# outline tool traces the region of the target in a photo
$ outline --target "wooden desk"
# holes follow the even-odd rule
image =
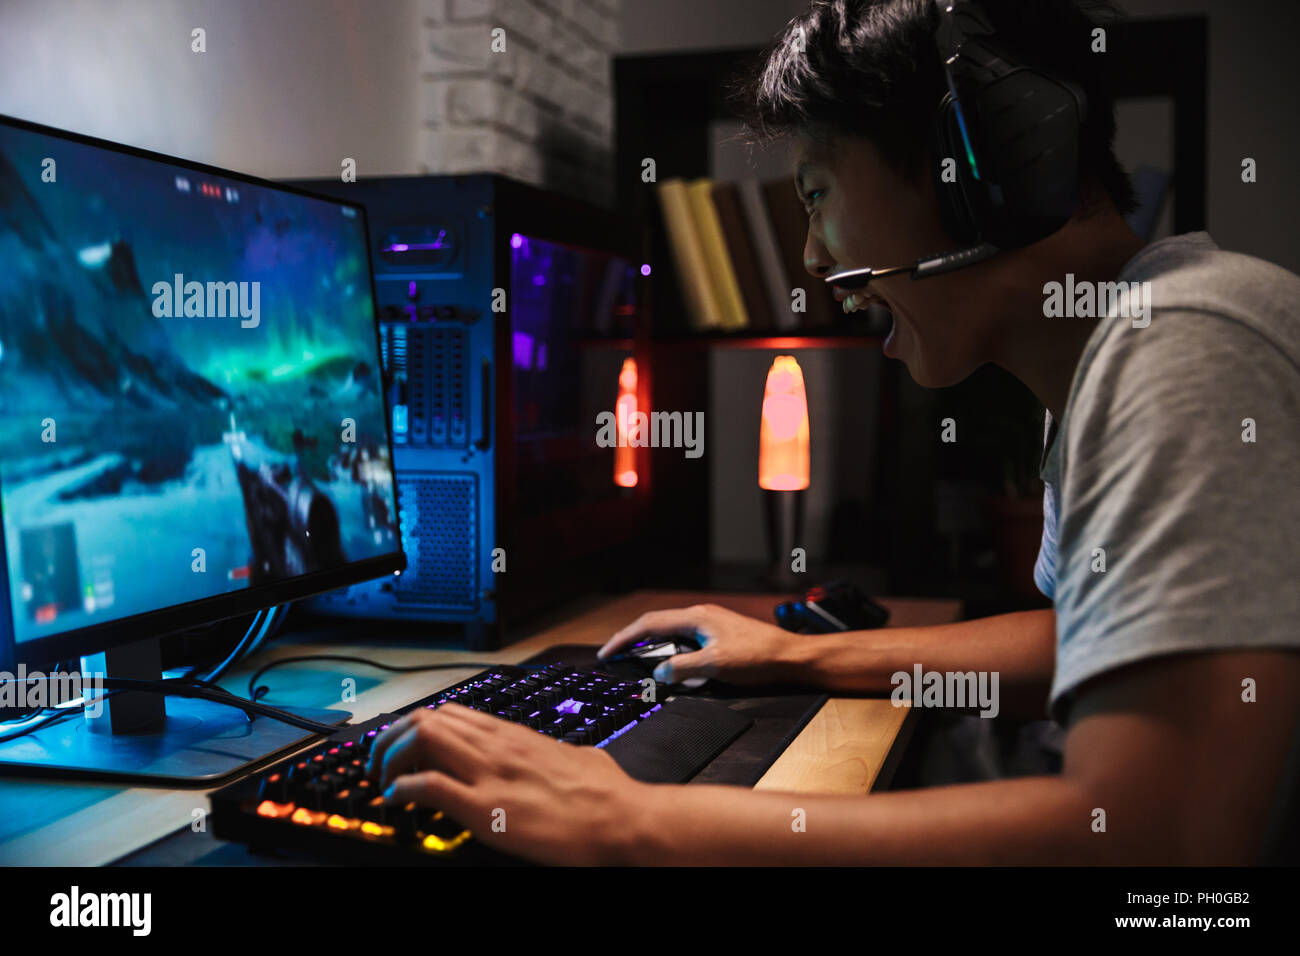
[[[174,790],[54,781],[0,779],[0,819],[24,818],[28,827],[0,843],[0,865],[102,865],[192,824],[196,810],[208,810],[205,790]],[[709,602],[768,621],[777,597],[764,595],[655,591],[587,601],[569,610],[558,624],[545,627],[494,653],[470,653],[460,650],[421,648],[384,639],[384,622],[350,622],[347,629],[368,635],[363,643],[309,643],[293,633],[257,657],[257,665],[279,657],[324,653],[371,657],[391,664],[452,663],[458,660],[515,664],[554,644],[599,644],[645,611]],[[887,773],[910,732],[909,709],[895,707],[886,699],[830,699],[756,785],[760,789],[865,795]],[[343,677],[354,677],[358,690],[355,701],[335,703],[332,708],[350,710],[358,722],[401,706],[471,675],[478,667],[373,678],[374,670],[331,662],[309,662],[273,672],[267,680],[275,690],[265,699],[272,704],[319,706],[324,696],[338,694]],[[891,627],[948,623],[958,618],[960,602],[943,600],[879,599],[891,612]],[[221,684],[242,695],[251,668],[247,663]]]

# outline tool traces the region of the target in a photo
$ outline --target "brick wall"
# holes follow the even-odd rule
[[[422,131],[419,160],[421,172],[492,171],[609,206],[613,201],[613,103],[611,57],[619,45],[618,27],[623,0],[421,0],[420,116]],[[493,51],[493,29],[504,28],[505,52]]]

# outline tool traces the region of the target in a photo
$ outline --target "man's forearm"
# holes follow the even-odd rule
[[[998,671],[1002,713],[1028,717],[1042,717],[1055,661],[1055,612],[1050,609],[1021,612],[939,626],[882,629],[829,635],[807,635],[790,645],[790,671],[799,680],[832,691],[887,694],[893,690],[892,675],[900,671],[910,672],[917,663],[928,672]]]
[[[1114,844],[1090,829],[1092,801],[1077,783],[1061,776],[1031,778],[857,797],[764,792],[719,786],[647,786],[610,861],[639,865],[1034,865],[1108,862]]]

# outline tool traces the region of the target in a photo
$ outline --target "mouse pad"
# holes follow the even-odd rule
[[[788,746],[828,699],[828,694],[809,691],[806,687],[775,685],[760,687],[738,687],[712,682],[703,688],[682,695],[719,702],[753,720],[753,725],[693,778],[690,783],[724,784],[752,787]],[[538,666],[556,662],[563,662],[575,667],[615,673],[613,667],[596,658],[597,645],[555,645],[522,662],[520,666]]]

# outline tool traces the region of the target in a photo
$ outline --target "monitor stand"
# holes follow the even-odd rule
[[[12,774],[125,780],[139,785],[184,786],[213,786],[321,736],[266,716],[257,716],[251,723],[241,709],[203,699],[174,697],[139,691],[121,691],[96,704],[87,681],[87,711],[81,716],[70,716],[0,745],[0,776]],[[81,659],[82,674],[135,679],[162,679],[160,641],[152,638]],[[316,721],[343,724],[352,716],[346,711],[295,707],[282,709]]]

